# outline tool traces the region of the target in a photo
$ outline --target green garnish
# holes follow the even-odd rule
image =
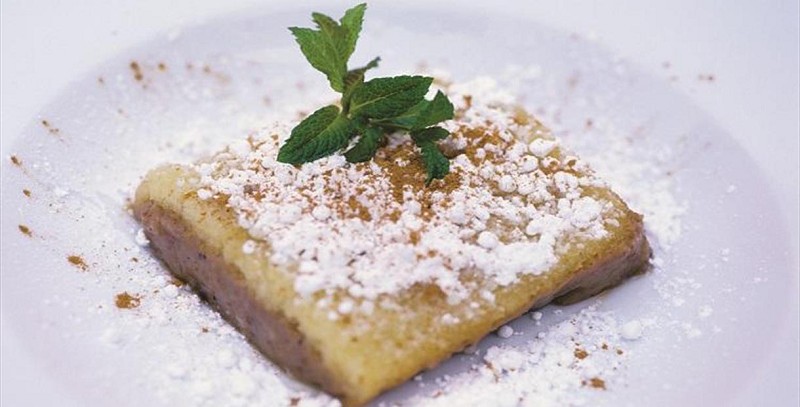
[[[293,27],[289,28],[309,63],[326,76],[332,89],[342,94],[340,106],[330,105],[319,109],[307,117],[292,130],[289,138],[279,150],[277,161],[292,164],[307,163],[332,154],[348,146],[353,138],[359,136],[358,141],[344,155],[348,162],[355,163],[372,159],[389,134],[407,131],[418,148],[427,171],[426,186],[434,179],[442,179],[449,171],[449,161],[440,150],[437,142],[447,137],[449,132],[436,124],[453,118],[454,108],[448,98],[440,90],[431,101],[424,99],[434,78],[422,76],[398,76],[365,80],[365,72],[378,66],[380,58],[376,58],[362,67],[348,70],[347,64],[354,50],[362,25],[366,4],[360,4],[346,11],[339,22],[321,13],[311,13],[317,29]]]

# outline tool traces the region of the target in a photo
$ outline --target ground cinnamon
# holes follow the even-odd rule
[[[73,255],[71,255],[67,257],[68,262],[73,265],[84,271],[88,270],[88,265],[85,261],[81,256]]]
[[[20,232],[29,237],[33,236],[32,235],[32,232],[29,227],[20,224],[18,227],[20,231]]]
[[[138,307],[140,304],[140,297],[132,295],[126,292],[123,292],[116,295],[115,300],[115,304],[118,308],[123,309],[132,309]]]

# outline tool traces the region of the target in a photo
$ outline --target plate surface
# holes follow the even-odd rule
[[[320,404],[326,399],[295,384],[256,354],[237,334],[186,290],[170,284],[167,273],[136,240],[137,227],[124,206],[144,172],[163,162],[191,161],[274,120],[284,120],[333,98],[319,74],[308,68],[283,27],[307,22],[307,10],[221,19],[154,39],[111,60],[71,85],[32,120],[9,151],[15,159],[3,162],[3,326],[12,328],[35,358],[82,405],[152,405],[276,401],[302,394]],[[453,378],[442,400],[457,396],[471,369],[494,347],[527,349],[540,333],[549,334],[588,307],[613,321],[591,337],[617,341],[626,353],[604,391],[581,387],[581,397],[593,405],[698,403],[723,404],[732,400],[771,350],[774,332],[780,332],[790,317],[794,281],[788,231],[762,173],[745,151],[700,110],[661,81],[643,73],[589,41],[521,20],[464,13],[439,14],[412,9],[382,7],[371,10],[355,61],[365,61],[379,53],[383,59],[380,75],[423,69],[464,81],[483,75],[493,78],[562,137],[565,143],[587,159],[638,210],[644,213],[651,239],[658,244],[655,270],[601,297],[567,308],[546,307],[540,320],[523,317],[511,324],[516,334],[507,340],[492,336],[481,342],[476,355],[460,355],[380,399],[403,404],[434,404],[429,396],[446,377]],[[123,292],[142,297],[138,308],[118,309],[114,300]],[[645,328],[640,338],[620,328],[632,320]],[[485,392],[517,391],[516,387],[487,386]]]

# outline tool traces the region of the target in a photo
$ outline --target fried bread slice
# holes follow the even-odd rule
[[[192,165],[169,165],[150,171],[136,191],[133,209],[151,243],[152,250],[176,276],[188,282],[269,358],[295,376],[340,398],[347,407],[360,405],[474,343],[509,320],[552,301],[567,303],[580,301],[618,283],[647,266],[650,250],[643,231],[642,217],[629,209],[580,159],[566,152],[543,125],[518,108],[497,100],[478,101],[466,91],[451,90],[458,100],[456,118],[450,126],[452,136],[443,147],[452,158],[451,174],[425,187],[425,173],[409,141],[392,139],[371,163],[348,164],[337,155],[298,168],[275,162],[275,155],[289,128],[278,126],[266,130]]]

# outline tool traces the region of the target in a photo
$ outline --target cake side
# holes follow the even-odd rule
[[[197,292],[230,323],[238,329],[260,351],[275,363],[307,383],[323,389],[330,394],[339,397],[345,394],[332,372],[326,368],[317,349],[308,345],[302,332],[298,330],[296,321],[289,319],[281,310],[268,308],[252,293],[239,267],[230,264],[218,247],[201,240],[191,225],[177,213],[168,210],[153,201],[148,200],[135,206],[135,215],[140,221],[150,241],[155,256],[165,263],[173,275],[187,283]]]

